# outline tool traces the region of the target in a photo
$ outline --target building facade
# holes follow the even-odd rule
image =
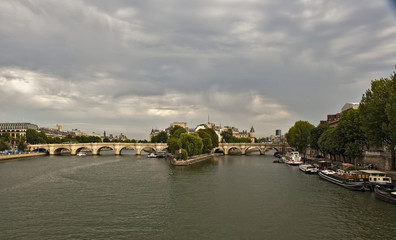
[[[31,129],[38,130],[38,126],[36,124],[26,123],[0,123],[0,132],[1,134],[6,133],[10,134],[13,137],[26,136],[26,131],[27,129]]]

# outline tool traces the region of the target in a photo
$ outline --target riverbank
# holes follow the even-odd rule
[[[34,157],[48,155],[47,153],[26,153],[22,154],[18,154],[4,155],[0,156],[0,162],[16,160],[24,158]]]
[[[223,155],[221,154],[200,154],[202,155],[197,155],[189,158],[186,160],[180,160],[174,159],[176,158],[171,159],[170,163],[173,165],[178,166],[186,166],[198,163],[212,159],[214,156]]]

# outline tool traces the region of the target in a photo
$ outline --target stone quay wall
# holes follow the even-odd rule
[[[35,157],[40,156],[49,155],[46,153],[25,153],[21,154],[16,154],[4,155],[0,156],[0,162],[3,161],[15,160],[23,158]]]

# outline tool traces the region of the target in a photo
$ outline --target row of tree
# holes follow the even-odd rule
[[[198,155],[204,153],[209,153],[213,148],[218,146],[218,137],[214,130],[209,128],[207,129],[202,129],[195,133],[187,133],[186,129],[179,126],[174,126],[170,131],[169,139],[166,133],[161,134],[162,132],[157,136],[166,134],[166,142],[167,140],[169,150],[174,154],[177,159],[182,159],[186,160],[188,156]],[[165,142],[165,136],[160,137],[163,139],[161,142]]]
[[[13,137],[8,133],[4,133],[0,135],[0,151],[9,150],[11,149],[16,150],[24,151],[26,148],[26,141],[25,137],[20,136],[18,137]]]
[[[388,78],[383,78],[371,81],[371,89],[368,89],[362,97],[359,108],[349,110],[343,113],[341,119],[335,128],[331,128],[326,124],[322,124],[316,127],[306,121],[297,121],[294,126],[290,128],[286,136],[289,145],[304,153],[308,147],[315,149],[327,154],[334,155],[340,155],[352,159],[361,156],[365,149],[384,147],[391,152],[391,166],[394,170],[396,165],[395,158],[396,130],[396,74],[395,72]]]

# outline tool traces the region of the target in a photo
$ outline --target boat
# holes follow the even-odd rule
[[[396,204],[396,189],[394,188],[388,188],[390,187],[376,185],[374,188],[375,196],[377,198],[384,201],[389,203]]]
[[[166,153],[165,151],[159,151],[157,155],[157,158],[165,158],[167,154]]]
[[[152,152],[146,156],[149,158],[157,158],[157,155],[153,152]]]
[[[300,157],[299,152],[291,152],[289,157],[287,159],[286,163],[289,165],[298,165],[303,164],[303,162]]]
[[[87,154],[83,152],[79,152],[78,154],[77,152],[77,156],[86,156]]]
[[[369,189],[369,174],[356,171],[346,172],[342,170],[338,170],[336,171],[328,169],[323,169],[325,170],[320,170],[318,173],[320,177],[326,180],[344,187],[351,190],[364,191]]]
[[[394,186],[392,182],[392,178],[386,175],[386,174],[387,173],[376,170],[361,170],[361,172],[369,174],[369,181],[371,189],[374,189],[376,185],[381,186],[382,186],[390,188],[393,188]]]
[[[305,173],[309,174],[313,174],[318,173],[319,169],[319,168],[311,164],[301,164],[300,166],[299,164],[299,169]]]

